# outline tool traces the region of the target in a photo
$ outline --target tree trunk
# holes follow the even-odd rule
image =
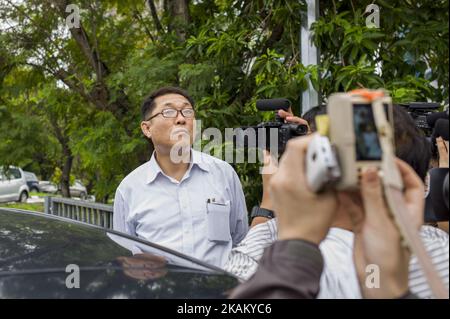
[[[61,182],[61,190],[63,197],[67,197],[70,198],[70,175],[73,161],[74,157],[70,148],[69,143],[69,139],[66,130],[60,127],[56,118],[54,114],[49,114],[49,120],[51,125],[53,129],[54,134],[60,144],[62,148],[63,154],[63,161],[64,161],[61,179],[60,184]],[[64,126],[67,127],[67,121]]]
[[[101,59],[99,50],[96,41],[92,43],[81,21],[79,27],[75,28],[70,28],[70,32],[96,77],[96,83],[90,92],[85,92],[85,88],[81,84],[75,83],[71,79],[71,74],[62,69],[57,71],[58,78],[62,80],[71,88],[75,91],[81,93],[84,98],[95,105],[98,109],[110,111],[120,123],[122,123],[125,131],[128,136],[133,136],[133,123],[125,117],[130,108],[128,98],[124,90],[120,89],[116,91],[117,98],[115,102],[110,103],[109,101],[111,94],[110,89],[105,82],[105,78],[110,74],[108,67]],[[66,15],[65,8],[70,3],[66,0],[52,0],[58,6],[60,14],[64,19]],[[95,34],[91,36],[95,39]]]
[[[93,192],[94,183],[94,179],[93,178],[89,178],[88,180],[88,184],[86,185],[86,189],[88,194],[92,194]]]
[[[64,154],[65,160],[62,172],[61,183],[61,188],[62,196],[65,197],[69,198],[71,197],[70,192],[70,176],[73,160],[73,156],[71,153],[70,149],[68,147],[64,149]]]
[[[170,18],[168,27],[169,31],[175,31],[178,39],[182,42],[186,41],[187,32],[187,28],[191,20],[190,16],[189,7],[189,0],[168,0],[165,2],[165,6],[168,10],[168,14]]]

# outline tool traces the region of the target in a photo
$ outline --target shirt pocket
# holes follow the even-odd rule
[[[230,221],[229,223],[230,215],[230,201],[226,201],[225,203],[207,203],[207,212],[208,234],[208,238],[210,241],[221,242],[228,242],[231,240],[230,229]]]

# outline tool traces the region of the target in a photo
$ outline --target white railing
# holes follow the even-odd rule
[[[46,197],[44,204],[44,213],[50,214],[83,222],[107,228],[112,230],[113,224],[113,207],[109,205],[89,202],[81,200],[77,200],[57,197]]]

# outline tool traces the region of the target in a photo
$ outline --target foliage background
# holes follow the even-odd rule
[[[72,175],[82,179],[99,201],[105,202],[112,198],[120,180],[141,163],[149,159],[151,149],[140,133],[139,112],[141,102],[148,93],[162,85],[174,85],[186,88],[196,100],[197,117],[203,121],[203,129],[211,126],[221,128],[255,124],[271,116],[256,112],[255,101],[259,98],[287,97],[293,102],[295,114],[301,115],[300,98],[309,77],[325,102],[331,92],[349,90],[358,87],[387,88],[397,102],[428,100],[448,103],[448,68],[449,64],[448,21],[448,1],[337,1],[319,0],[320,17],[313,27],[312,39],[320,51],[320,66],[304,66],[300,60],[300,28],[306,7],[303,1],[283,0],[208,0],[200,1],[178,0],[151,1],[133,0],[74,1],[54,0],[38,0],[20,1],[0,0],[0,165],[14,164],[35,172],[43,179],[58,178],[66,192]],[[261,184],[257,164],[236,164],[235,168],[241,178],[249,209],[260,200]],[[66,6],[73,2],[82,9],[80,29],[69,29],[65,26]],[[380,29],[366,28],[364,9],[372,2],[380,7]]]

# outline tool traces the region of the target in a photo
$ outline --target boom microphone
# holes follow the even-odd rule
[[[287,111],[291,105],[291,103],[288,99],[282,98],[277,98],[275,99],[265,99],[257,100],[256,104],[256,108],[261,111],[273,111],[281,109]]]

